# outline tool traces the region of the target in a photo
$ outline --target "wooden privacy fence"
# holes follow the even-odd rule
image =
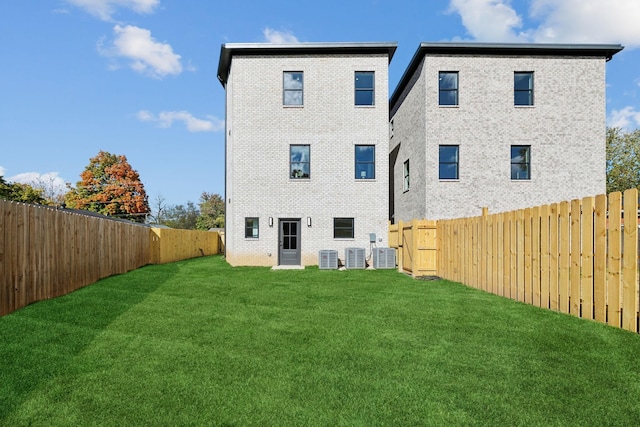
[[[222,252],[222,244],[220,236],[218,232],[175,229],[151,228],[151,254],[150,263],[155,264],[162,264],[195,257],[213,255],[218,254]]]
[[[115,221],[61,211],[55,209],[0,200],[0,315],[5,315],[37,301],[66,294],[107,276],[126,272],[147,264],[149,260],[149,228],[132,223]]]
[[[602,195],[510,212],[471,218],[438,221],[437,231],[438,249],[438,276],[519,301],[624,328],[638,333],[639,290],[638,285],[638,191],[633,189],[620,193],[612,193],[608,196]],[[627,214],[626,227],[623,213]]]
[[[105,277],[126,272],[151,263],[165,263],[195,257],[220,253],[221,249],[219,234],[214,232],[185,230],[157,229],[125,221],[118,221],[59,210],[49,207],[17,203],[0,200],[0,316],[8,314],[34,302],[67,294]]]
[[[437,255],[436,237],[437,225],[437,221],[417,220],[413,220],[409,222],[399,221],[399,224],[389,224],[389,246],[397,249],[397,262],[400,271],[404,271],[410,273],[413,277],[433,275],[437,273],[436,265]]]

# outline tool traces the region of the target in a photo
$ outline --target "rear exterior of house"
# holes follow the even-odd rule
[[[366,248],[368,257],[373,246],[386,247],[389,198],[388,66],[396,47],[395,43],[339,43],[249,44],[232,43],[221,46],[218,77],[226,91],[226,204],[225,247],[227,261],[232,265],[317,265],[320,250],[337,250],[341,261],[347,248]],[[375,234],[375,243],[370,242],[371,233]]]
[[[606,114],[605,103],[605,63],[623,48],[619,45],[551,45],[529,44],[427,43],[422,42],[390,100],[390,151],[391,173],[390,218],[395,222],[417,218],[438,219],[478,216],[484,206],[495,213],[604,193],[606,188],[605,153]]]

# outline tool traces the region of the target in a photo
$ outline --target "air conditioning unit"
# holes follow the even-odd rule
[[[395,269],[396,265],[395,248],[374,248],[373,253],[373,264],[374,268],[379,269]]]
[[[334,250],[319,250],[319,269],[338,269],[338,251]]]
[[[345,267],[348,269],[365,269],[365,248],[345,248]]]

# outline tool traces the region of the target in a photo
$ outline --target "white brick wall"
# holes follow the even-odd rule
[[[390,146],[398,152],[394,168],[394,185],[395,221],[415,218],[439,219],[480,215],[483,206],[493,213],[605,193],[605,58],[569,57],[428,55],[425,62],[415,73],[416,83],[396,111],[394,117],[394,135]],[[459,71],[459,107],[439,107],[438,102],[438,71]],[[438,176],[439,144],[459,145],[459,180],[452,182],[440,181]],[[531,181],[510,180],[510,145],[531,145]],[[514,71],[534,71],[534,107],[515,107],[513,99]],[[402,166],[407,157],[411,163],[411,189],[404,194],[402,187]]]
[[[227,97],[226,248],[227,260],[233,265],[278,265],[278,218],[301,218],[302,265],[317,265],[319,249],[336,249],[343,260],[345,247],[365,247],[369,255],[369,233],[377,233],[379,247],[387,246],[388,192],[388,55],[369,55],[355,56],[314,54],[302,56],[234,56],[226,85]],[[355,144],[371,144],[376,146],[376,179],[366,181],[354,179]],[[354,107],[354,71],[375,71],[375,107]],[[304,71],[304,107],[283,106],[283,71]],[[310,144],[310,180],[289,179],[289,144]],[[355,239],[337,240],[333,238],[333,217],[355,217]],[[244,239],[244,217],[260,217],[259,239]],[[270,216],[274,223],[273,227],[267,226]],[[311,218],[311,227],[306,226],[307,217]]]

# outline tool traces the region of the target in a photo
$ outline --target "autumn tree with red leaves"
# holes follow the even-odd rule
[[[138,222],[144,222],[146,217],[150,210],[146,193],[137,171],[132,168],[124,155],[116,155],[101,150],[97,156],[90,159],[90,163],[81,174],[81,180],[65,196],[66,207],[96,212],[106,215]]]

